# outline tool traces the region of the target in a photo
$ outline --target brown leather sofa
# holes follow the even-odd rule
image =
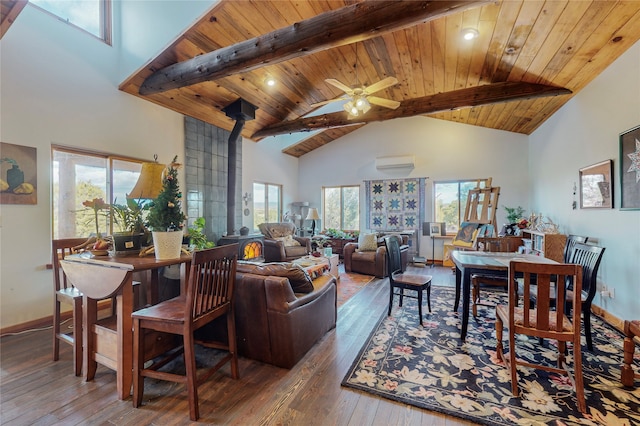
[[[291,368],[330,330],[335,327],[337,318],[337,290],[335,277],[328,274],[322,275],[312,281],[314,291],[304,294],[294,294],[288,278],[269,275],[258,275],[242,271],[251,270],[238,263],[234,301],[238,350],[240,355],[249,358],[285,368]]]
[[[380,278],[388,276],[386,262],[386,250],[383,237],[379,237],[376,251],[358,251],[358,242],[346,243],[343,251],[345,272],[354,272],[369,275],[373,275]],[[398,236],[402,238],[401,248],[401,258],[403,271],[405,270],[408,262],[408,236]]]
[[[264,254],[265,262],[289,262],[309,254],[311,251],[311,241],[309,237],[296,237],[296,228],[295,224],[286,222],[280,223],[263,223],[258,225],[259,230],[264,236]]]

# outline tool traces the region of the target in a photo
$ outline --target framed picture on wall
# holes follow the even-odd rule
[[[640,125],[620,134],[620,185],[621,191],[620,200],[620,206],[621,210],[635,210],[640,209]]]
[[[579,170],[580,186],[580,208],[613,208],[613,203],[612,178],[613,164],[612,160],[608,160],[583,168]]]
[[[37,148],[0,142],[0,204],[28,204],[33,205],[37,204]]]

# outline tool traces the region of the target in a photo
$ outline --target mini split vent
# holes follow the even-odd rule
[[[377,170],[394,169],[405,169],[414,168],[415,164],[415,157],[412,155],[406,155],[402,156],[396,156],[380,157],[376,158],[375,165]]]

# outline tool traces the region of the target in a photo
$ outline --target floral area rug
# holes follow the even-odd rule
[[[584,415],[577,410],[575,393],[568,379],[564,376],[536,369],[518,367],[520,397],[514,397],[511,392],[510,371],[496,358],[495,309],[491,307],[479,307],[476,320],[471,315],[466,342],[460,343],[460,318],[452,310],[455,290],[442,287],[432,287],[432,314],[423,308],[423,327],[419,326],[416,299],[406,299],[402,308],[396,306],[388,318],[385,311],[343,380],[342,385],[415,406],[462,418],[484,425],[640,425],[640,387],[633,389],[623,387],[620,382],[623,336],[598,318],[592,318],[594,351],[590,353],[583,342],[583,366],[585,393],[588,413]],[[521,339],[516,343],[519,357],[556,366],[556,342],[546,340],[542,348],[537,339]],[[506,303],[506,295],[483,290],[483,300]],[[505,350],[508,350],[508,332],[505,326]],[[569,364],[573,369],[572,350],[569,350]],[[640,357],[636,351],[636,367]]]
[[[340,279],[337,284],[337,306],[340,307],[365,286],[375,279],[375,277],[367,275],[355,273],[346,273],[342,270],[340,273]],[[343,268],[342,264],[339,268]]]

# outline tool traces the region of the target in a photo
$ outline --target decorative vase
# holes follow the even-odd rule
[[[24,174],[22,170],[20,170],[19,165],[13,164],[11,169],[7,170],[7,182],[9,186],[8,191],[13,191],[17,187],[23,183],[24,183]]]
[[[152,233],[154,246],[155,256],[157,260],[175,259],[180,257],[183,238],[183,231],[172,231],[168,232],[154,231]]]

